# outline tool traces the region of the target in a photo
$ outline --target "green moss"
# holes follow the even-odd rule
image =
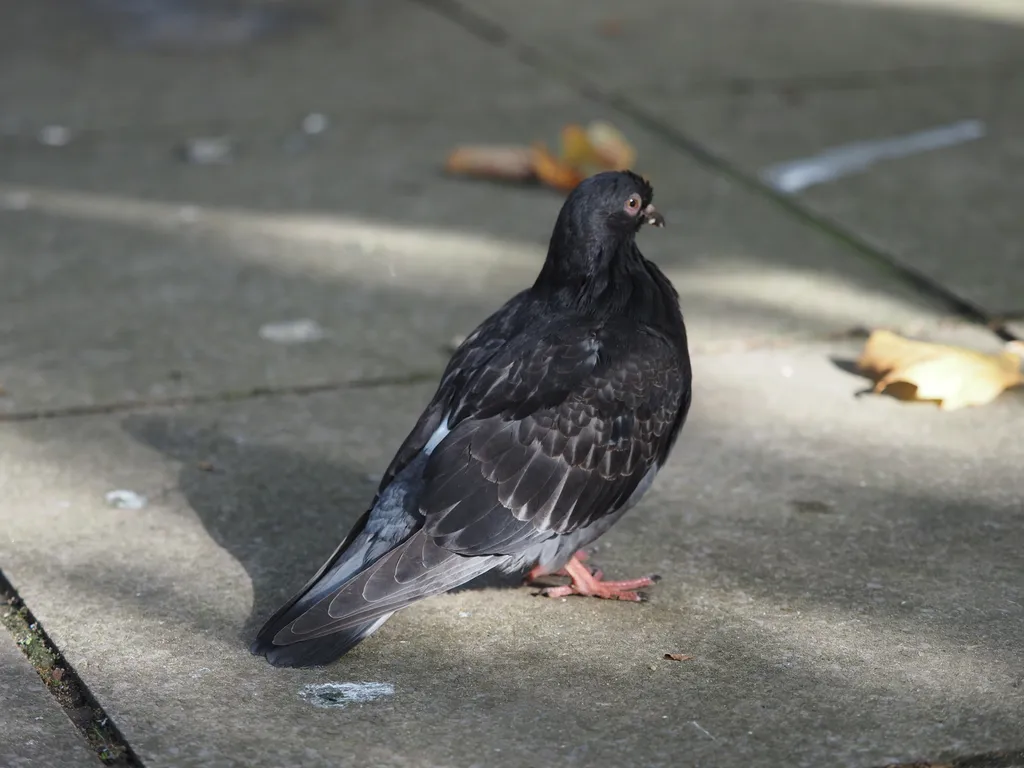
[[[9,631],[46,686],[58,701],[103,763],[109,766],[135,766],[139,764],[107,717],[81,684],[52,644],[45,632],[0,573],[0,624]]]

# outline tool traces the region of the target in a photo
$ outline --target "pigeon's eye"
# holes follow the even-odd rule
[[[640,211],[642,203],[640,196],[636,194],[632,194],[627,200],[624,206],[624,210],[631,215],[635,215]]]

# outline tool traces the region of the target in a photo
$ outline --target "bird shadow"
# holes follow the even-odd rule
[[[219,423],[216,416],[202,417],[186,412],[167,414],[133,414],[122,421],[122,429],[136,441],[180,463],[178,489],[214,541],[239,562],[249,576],[253,591],[253,602],[249,617],[240,630],[241,639],[247,646],[254,632],[283,602],[294,594],[330,555],[365,510],[376,490],[377,480],[364,469],[280,445],[252,442]],[[494,588],[514,588],[523,586],[523,574],[488,573],[451,591]]]

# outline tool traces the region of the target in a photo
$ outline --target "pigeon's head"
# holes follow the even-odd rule
[[[597,174],[582,181],[573,191],[564,204],[560,220],[566,219],[573,229],[586,231],[592,236],[632,236],[646,223],[659,227],[665,226],[664,218],[652,204],[653,190],[650,184],[640,176],[630,171],[611,171]]]
[[[653,192],[651,185],[640,176],[629,171],[602,172],[583,180],[570,194],[563,205],[553,230],[545,264],[538,278],[537,286],[581,285],[607,273],[608,269],[635,264],[638,253],[634,237],[644,223],[664,227],[664,219],[652,204]]]

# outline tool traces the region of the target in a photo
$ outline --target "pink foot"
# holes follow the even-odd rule
[[[602,575],[599,571],[592,574],[575,555],[566,565],[564,571],[573,581],[570,585],[544,588],[539,594],[549,597],[563,597],[574,595],[638,602],[643,602],[647,598],[634,590],[653,585],[660,578],[656,576],[618,581],[601,581]]]
[[[556,571],[550,573],[546,571],[538,564],[526,574],[524,581],[527,584],[535,582],[538,578],[548,575],[570,576],[565,567]],[[573,557],[578,561],[583,562],[589,559],[591,555],[583,550],[578,550]],[[596,576],[600,579],[600,575]],[[597,574],[601,573],[598,570]]]

